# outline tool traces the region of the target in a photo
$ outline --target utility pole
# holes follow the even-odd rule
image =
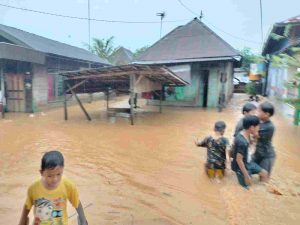
[[[90,39],[90,0],[88,0],[88,40],[89,48],[91,48]]]
[[[263,45],[263,21],[262,6],[262,0],[260,0],[260,16],[261,30],[261,39]]]
[[[166,13],[164,12],[159,13],[155,14],[161,18],[160,34],[160,38],[161,40],[162,30],[162,22],[164,18],[166,15]]]

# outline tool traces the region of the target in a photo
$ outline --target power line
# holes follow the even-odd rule
[[[72,19],[84,20],[91,21],[103,22],[112,23],[136,24],[155,24],[162,23],[159,21],[133,21],[113,20],[99,19],[82,17],[72,16],[54,13],[49,12],[41,11],[25,8],[18,7],[2,4],[0,4],[0,6],[19,10],[37,13],[47,15]],[[253,43],[258,44],[262,44],[260,43],[255,41],[243,39],[243,38],[233,35],[215,26],[208,21],[206,19],[206,23],[207,22],[216,29],[234,38]],[[177,0],[183,7],[191,13],[197,16],[199,16],[199,15],[187,7],[181,0]],[[168,23],[185,22],[189,20],[170,20],[168,21],[164,21],[164,23]]]
[[[260,15],[261,29],[261,40],[263,43],[263,20],[262,5],[262,0],[260,0]]]
[[[197,13],[192,10],[184,4],[181,0],[177,0],[184,8],[190,12],[198,17],[199,16],[201,15]]]
[[[206,19],[203,19],[207,22],[206,23],[210,25],[216,29],[234,38],[239,39],[243,41],[249,42],[259,45],[261,45],[261,43],[257,41],[249,40],[236,36],[221,29],[217,27],[212,24]]]
[[[72,16],[54,13],[49,12],[41,11],[25,8],[17,7],[9,5],[1,4],[0,5],[0,6],[25,11],[37,13],[47,15],[66,18],[72,19],[85,20],[87,20],[101,22],[114,23],[118,23],[137,24],[156,24],[161,22],[159,21],[133,21],[115,20],[98,19],[92,18],[82,17]],[[178,22],[189,21],[186,19],[184,20],[174,20],[164,21],[164,23],[174,23]]]
[[[245,39],[234,35],[219,28],[208,21],[209,20],[204,19],[206,22],[207,23],[209,24],[216,29],[234,38],[239,39],[243,41],[249,42],[252,43],[259,45],[261,45],[261,43],[256,41],[250,40]],[[198,17],[199,15],[184,4],[181,0],[177,0],[180,4],[182,6],[188,11],[194,15],[196,15]],[[203,16],[200,18],[203,19]]]

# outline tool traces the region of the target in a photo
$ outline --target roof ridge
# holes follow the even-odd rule
[[[136,62],[141,61],[146,61],[147,57],[151,62],[150,58],[161,58],[153,55],[163,49],[167,53],[165,53],[164,57],[175,58],[172,55],[171,50],[165,50],[166,46],[171,46],[170,43],[180,43],[180,38],[186,38],[187,43],[189,41],[188,37],[195,37],[190,40],[194,43],[192,44],[197,46],[201,45],[200,49],[197,47],[196,53],[188,53],[186,49],[184,53],[181,53],[185,55],[185,56],[190,55],[204,55],[208,53],[201,53],[203,49],[207,49],[201,41],[209,40],[211,43],[216,44],[221,47],[221,50],[215,49],[217,47],[211,46],[211,48],[215,50],[214,56],[225,55],[231,55],[232,57],[240,55],[239,52],[228,43],[224,40],[211,29],[201,21],[197,18],[195,18],[190,21],[184,25],[179,26],[175,28],[170,32],[151,46],[142,54],[135,60]],[[209,52],[211,50],[205,50]],[[193,49],[190,50],[193,52]],[[179,54],[178,52],[175,54]]]

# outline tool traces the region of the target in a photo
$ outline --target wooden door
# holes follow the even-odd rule
[[[22,74],[15,74],[9,73],[11,74],[6,74],[6,83],[7,101],[7,105],[8,111],[13,112],[25,112],[25,99],[24,80],[24,75]]]

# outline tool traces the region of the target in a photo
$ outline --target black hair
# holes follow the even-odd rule
[[[259,107],[264,113],[269,113],[270,115],[270,117],[274,115],[275,111],[273,104],[272,104],[269,102],[264,102],[260,104]]]
[[[223,132],[225,130],[226,126],[225,122],[221,121],[217,121],[214,126],[214,130],[218,132]]]
[[[53,169],[58,166],[64,167],[64,158],[61,152],[57,151],[49,151],[44,154],[41,161],[41,171],[43,171],[47,169]]]
[[[260,124],[260,121],[258,117],[253,115],[246,115],[243,119],[243,127],[246,131],[247,130],[252,126],[256,126]]]
[[[250,103],[246,103],[243,107],[242,110],[242,114],[246,113],[244,112],[248,113],[253,110],[257,109],[257,108],[254,104]]]

